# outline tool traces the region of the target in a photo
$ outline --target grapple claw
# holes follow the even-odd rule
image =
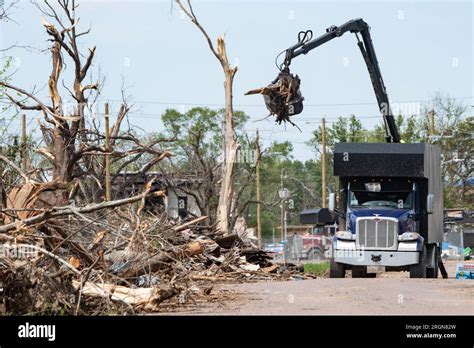
[[[296,75],[291,74],[288,70],[282,70],[275,80],[267,86],[262,88],[248,91],[245,95],[256,94],[262,94],[267,108],[270,112],[270,114],[276,116],[276,122],[280,125],[282,121],[292,123],[289,118],[302,112],[304,99],[300,91],[300,78]]]

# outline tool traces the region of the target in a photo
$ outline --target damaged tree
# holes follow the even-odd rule
[[[239,142],[235,139],[234,132],[233,88],[233,80],[237,70],[237,66],[231,67],[228,60],[224,39],[219,35],[217,39],[217,49],[213,44],[209,36],[198,20],[193,10],[190,0],[187,1],[187,7],[182,4],[180,0],[175,0],[183,11],[203,34],[211,51],[220,63],[225,76],[224,84],[225,92],[225,108],[223,148],[222,161],[222,175],[217,213],[217,229],[224,234],[230,233],[230,218],[232,214],[232,202],[234,190],[233,187],[234,165],[239,147]]]
[[[49,101],[45,101],[35,94],[5,81],[0,81],[3,94],[12,104],[22,110],[42,113],[40,127],[46,147],[37,149],[37,153],[51,163],[51,176],[45,175],[41,168],[21,168],[6,156],[0,155],[0,161],[6,163],[10,172],[18,172],[24,183],[19,186],[0,187],[1,222],[0,245],[2,249],[25,247],[40,253],[32,258],[20,259],[16,257],[2,256],[0,264],[0,279],[5,292],[0,294],[0,313],[3,309],[2,303],[13,310],[12,303],[17,301],[15,293],[36,303],[18,307],[14,312],[21,313],[25,310],[35,311],[36,305],[54,311],[63,308],[70,314],[70,303],[54,301],[55,297],[77,295],[77,290],[71,286],[71,269],[74,276],[81,276],[81,283],[87,281],[93,269],[102,267],[104,249],[97,246],[102,238],[89,250],[82,245],[93,230],[101,227],[103,231],[97,231],[97,236],[104,236],[107,232],[115,233],[118,238],[129,239],[129,248],[134,247],[142,224],[140,216],[146,198],[164,196],[164,192],[151,192],[151,183],[145,187],[145,191],[135,196],[95,204],[103,199],[104,154],[110,155],[118,173],[129,164],[146,157],[142,172],[172,154],[155,146],[160,140],[144,143],[130,131],[122,132],[119,127],[130,109],[124,102],[110,131],[110,149],[104,146],[105,135],[101,133],[94,119],[88,120],[87,116],[98,96],[99,82],[86,83],[95,55],[96,47],[90,48],[87,56],[80,52],[78,39],[89,33],[90,29],[80,32],[78,28],[79,19],[76,15],[77,1],[61,0],[52,4],[45,0],[43,6],[36,5],[48,20],[43,19],[43,25],[52,43],[50,48],[52,68],[48,81]],[[70,88],[64,84],[64,71],[72,66],[73,82]],[[119,211],[124,204],[129,206],[129,217],[123,217]],[[115,232],[124,230],[127,225],[132,235],[125,237]],[[73,102],[68,102],[62,94],[61,83]],[[131,204],[140,201],[141,205],[136,212]],[[83,274],[75,268],[85,267]],[[118,222],[118,226],[110,225],[111,221]],[[54,286],[58,282],[66,286]],[[67,57],[72,64],[66,64]],[[81,207],[82,202],[90,203]],[[18,179],[12,185],[18,185]],[[69,257],[69,262],[63,259]]]
[[[99,93],[99,81],[85,82],[90,73],[97,47],[91,47],[86,55],[79,50],[79,39],[88,34],[91,30],[78,31],[79,19],[76,15],[77,1],[59,0],[57,7],[44,0],[44,6],[36,5],[40,10],[53,24],[43,18],[42,23],[52,43],[50,50],[52,67],[48,82],[50,104],[45,103],[33,93],[1,80],[0,85],[6,89],[5,96],[21,110],[42,112],[44,122],[40,122],[40,127],[46,147],[37,149],[37,153],[46,158],[52,165],[52,180],[61,183],[69,183],[75,181],[68,198],[65,192],[62,201],[53,202],[52,205],[60,205],[72,198],[79,192],[86,202],[97,202],[103,199],[104,189],[104,168],[105,154],[112,156],[112,165],[117,165],[119,173],[129,164],[140,159],[145,154],[149,155],[149,163],[143,167],[145,171],[163,159],[171,155],[171,153],[155,148],[157,141],[145,144],[138,139],[129,131],[125,133],[120,131],[121,125],[131,108],[125,103],[119,109],[115,123],[110,131],[110,149],[105,149],[105,135],[100,131],[95,119],[88,120],[86,116],[91,114]],[[66,64],[66,56],[72,62],[73,80],[71,89],[64,85],[63,75]],[[59,88],[61,83],[69,93],[70,103],[62,96]],[[86,185],[78,179],[89,178]],[[116,147],[120,147],[123,151],[115,151]],[[20,99],[11,92],[21,96]]]
[[[5,95],[22,110],[37,110],[43,113],[44,121],[51,126],[39,124],[48,148],[42,149],[41,154],[53,162],[53,180],[68,182],[72,180],[75,167],[88,145],[82,143],[81,150],[77,150],[76,141],[79,136],[83,135],[85,110],[92,91],[98,91],[98,83],[84,84],[95,55],[96,47],[90,48],[87,57],[84,62],[76,40],[81,36],[85,35],[90,31],[77,32],[78,20],[75,13],[77,6],[75,2],[63,1],[58,2],[63,12],[66,16],[66,21],[63,22],[53,6],[45,0],[45,8],[37,6],[48,17],[56,21],[59,29],[43,18],[43,25],[52,42],[51,53],[52,70],[48,82],[50,105],[45,104],[32,94],[22,89],[1,81],[0,84],[10,90],[15,91],[33,103],[28,105],[22,100],[18,100],[8,93]],[[68,91],[75,101],[67,114],[67,108],[60,94],[58,86],[64,66],[63,58],[65,54],[73,61],[74,75],[73,89]]]

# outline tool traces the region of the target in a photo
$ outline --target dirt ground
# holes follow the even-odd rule
[[[364,278],[354,278],[334,279],[320,279],[296,281],[250,283],[244,284],[221,284],[215,287],[214,293],[219,300],[197,305],[180,312],[180,314],[253,315],[371,315],[375,314],[394,315],[474,315],[474,280],[454,280],[456,262],[445,262],[450,279],[410,279],[407,272],[393,272],[379,274],[376,279]]]

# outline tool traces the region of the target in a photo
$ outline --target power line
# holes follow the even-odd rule
[[[158,105],[191,106],[204,106],[223,107],[226,105],[222,103],[203,103],[181,102],[170,102],[150,100],[138,100],[133,102],[135,104],[153,104]],[[318,107],[341,106],[356,106],[375,105],[379,104],[376,102],[356,102],[354,103],[331,103],[309,104],[305,104],[304,107]],[[394,101],[390,102],[393,104],[400,103],[423,102],[431,102],[431,99],[414,99],[416,100]],[[265,106],[262,104],[233,104],[234,107],[260,107]],[[450,99],[458,100],[473,99],[474,96],[469,96],[465,97],[450,97]],[[118,102],[120,103],[124,101],[118,99],[106,99],[113,102]],[[105,100],[106,98],[101,98]]]
[[[128,112],[127,115],[134,118],[152,119],[156,119],[157,117],[161,118],[163,115],[163,113],[142,113]],[[293,120],[300,121],[309,121],[305,123],[316,123],[314,122],[308,122],[313,121],[319,122],[324,116],[312,116],[308,117],[300,116],[294,116]],[[268,117],[250,116],[247,119],[253,122],[266,121],[271,121],[273,120],[272,116]],[[381,115],[362,115],[360,116],[356,116],[357,119],[381,118]],[[344,118],[348,118],[341,116],[334,116],[330,117],[324,117],[328,120],[338,121],[340,117]],[[420,116],[424,116],[424,114],[410,114],[410,116],[414,116],[418,117]],[[102,113],[96,113],[96,115],[102,116]]]

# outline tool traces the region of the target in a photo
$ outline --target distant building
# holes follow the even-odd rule
[[[202,214],[194,196],[198,192],[202,179],[196,175],[178,174],[150,172],[144,174],[131,172],[119,175],[114,182],[112,189],[114,197],[121,198],[135,195],[144,191],[145,184],[154,179],[152,186],[151,192],[158,191],[166,191],[166,198],[153,198],[147,199],[145,208],[152,210],[166,211],[170,217],[175,219],[193,216],[201,216]],[[125,184],[124,192],[116,192]]]

